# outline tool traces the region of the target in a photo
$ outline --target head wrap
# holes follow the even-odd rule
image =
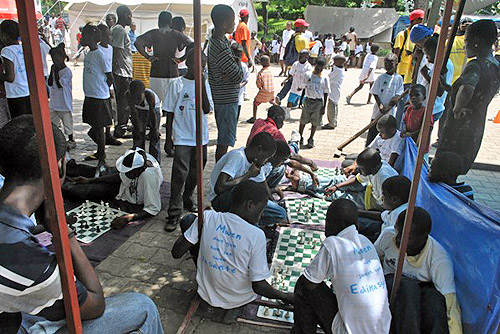
[[[418,24],[413,27],[410,33],[410,39],[412,43],[415,43],[426,37],[430,36],[433,34],[433,30],[430,28],[422,24]]]

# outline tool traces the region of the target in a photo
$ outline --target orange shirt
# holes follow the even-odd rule
[[[243,46],[242,41],[246,41],[246,48],[249,54],[250,54],[250,50],[249,50],[251,35],[250,36],[250,31],[246,23],[242,22],[240,22],[237,27],[234,36],[234,40],[235,38],[236,42]],[[242,56],[241,61],[247,63],[248,59],[244,51]]]

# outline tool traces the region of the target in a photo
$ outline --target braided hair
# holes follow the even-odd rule
[[[64,59],[69,62],[69,58],[66,53],[65,49],[65,45],[64,43],[60,43],[59,45],[55,47],[50,49],[49,53],[53,59],[54,63],[51,67],[51,71],[48,80],[48,84],[49,86],[53,86],[54,80],[58,88],[62,88],[62,86],[59,80],[59,71],[66,67],[65,63],[60,64],[55,62],[54,58],[60,57],[60,59]]]

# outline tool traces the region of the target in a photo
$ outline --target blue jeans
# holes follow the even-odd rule
[[[282,166],[275,167],[272,169],[266,180],[267,184],[270,189],[276,188],[280,183],[285,173],[285,165],[280,165]]]
[[[215,116],[218,132],[217,145],[234,146],[236,139],[236,134],[238,118],[238,102],[228,104],[214,104]]]
[[[101,317],[93,320],[82,321],[83,333],[88,334],[117,333],[148,334],[164,334],[161,321],[156,305],[150,298],[143,294],[132,292],[112,296],[105,299],[106,305],[105,311]],[[53,334],[51,333],[64,334],[69,333],[66,324],[66,320],[53,322],[40,317],[32,316],[23,314],[23,324],[17,334],[33,333],[34,334]]]
[[[281,100],[279,101],[283,100],[291,89],[293,80],[293,76],[290,80],[286,81],[281,90],[277,95],[277,97]]]

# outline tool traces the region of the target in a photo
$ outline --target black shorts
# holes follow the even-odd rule
[[[108,99],[98,99],[90,97],[85,97],[83,106],[83,110],[82,114],[83,122],[88,124],[92,127],[96,128],[110,126],[112,123],[111,113]]]
[[[30,99],[30,95],[25,97],[13,98],[7,98],[8,105],[10,114],[11,115],[11,119],[15,118],[15,117],[27,114],[32,114]]]

